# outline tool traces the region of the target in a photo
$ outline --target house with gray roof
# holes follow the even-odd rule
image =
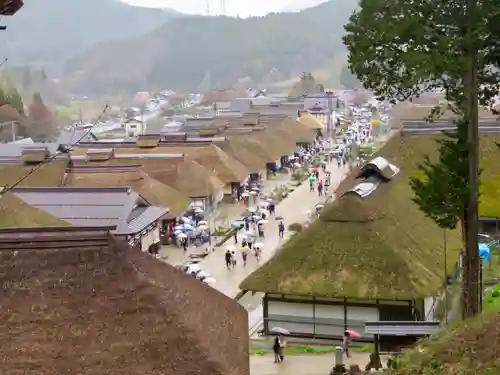
[[[127,239],[130,244],[139,247],[145,252],[160,243],[160,234],[161,220],[168,212],[167,208],[153,206],[136,192],[127,187],[101,187],[97,188],[77,187],[18,187],[11,191],[27,204],[46,212],[77,227],[103,227],[116,226],[113,234]]]

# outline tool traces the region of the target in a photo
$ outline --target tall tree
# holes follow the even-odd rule
[[[463,117],[461,125],[467,130],[467,158],[465,163],[468,167],[467,198],[460,210],[466,217],[462,215],[465,247],[464,278],[464,316],[474,315],[478,309],[478,279],[479,261],[477,243],[477,207],[479,174],[478,165],[478,103],[488,106],[499,87],[500,46],[496,37],[500,30],[496,17],[500,10],[500,4],[494,0],[484,0],[477,4],[475,0],[459,0],[443,1],[423,0],[412,2],[401,0],[361,0],[359,10],[353,14],[345,28],[347,33],[343,39],[349,50],[349,67],[366,88],[371,88],[380,98],[403,101],[426,91],[443,88],[449,101],[456,105],[455,109]],[[451,175],[457,179],[454,183],[461,183],[457,176],[461,176],[463,164],[447,165],[440,160],[434,170],[427,165],[427,171],[435,173],[441,168],[455,168]],[[436,190],[442,192],[442,200],[447,202],[448,212],[452,216],[458,211],[448,195],[436,185]],[[456,146],[454,158],[460,159],[460,147]],[[420,203],[422,208],[432,201],[430,197]],[[456,140],[457,145],[464,145]]]
[[[25,115],[24,106],[24,104],[22,98],[20,94],[16,88],[12,88],[9,92],[6,93],[6,102],[12,107],[17,110],[18,113],[23,116]]]

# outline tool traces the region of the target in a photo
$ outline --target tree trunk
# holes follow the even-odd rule
[[[465,305],[464,317],[471,317],[478,313],[479,307],[479,285],[478,281],[479,273],[478,235],[478,188],[479,180],[478,171],[479,141],[478,118],[477,62],[478,48],[476,41],[477,9],[477,0],[466,0],[467,24],[467,30],[465,40],[465,48],[466,52],[465,57],[466,67],[465,82],[465,98],[467,102],[466,120],[468,128],[469,170],[469,187],[468,202],[466,224],[467,242],[465,254],[464,273],[466,284],[464,289]]]

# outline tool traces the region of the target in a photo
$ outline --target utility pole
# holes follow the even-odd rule
[[[477,62],[478,50],[476,31],[478,22],[477,15],[477,0],[465,0],[466,18],[465,52],[465,99],[467,106],[465,114],[468,128],[469,170],[469,185],[468,204],[466,216],[466,244],[464,264],[465,268],[464,277],[464,305],[463,318],[471,317],[479,313],[479,296],[480,290],[479,275],[478,230],[478,192],[479,178],[478,173],[479,169],[478,165],[479,147],[478,112]]]

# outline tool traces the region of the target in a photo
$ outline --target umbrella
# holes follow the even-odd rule
[[[244,192],[240,195],[245,198],[248,197],[249,197],[249,193],[248,192]]]
[[[172,233],[174,233],[174,235],[178,235],[184,233],[180,230],[176,230]]]
[[[247,211],[251,213],[255,213],[256,212],[256,208],[254,207],[249,207],[248,206]]]
[[[195,229],[195,227],[191,225],[187,224],[185,224],[183,228],[186,231],[194,231]]]
[[[267,198],[267,202],[270,204],[268,205],[276,205],[277,202],[274,200],[270,198],[268,200]]]
[[[209,226],[207,225],[199,225],[198,228],[200,230],[205,230],[209,229]]]
[[[235,229],[239,229],[243,227],[241,226],[244,226],[244,223],[241,221],[237,221],[233,223],[232,222],[231,227]]]
[[[188,237],[185,233],[181,232],[177,234],[177,237],[183,239],[181,238],[186,238]]]
[[[193,222],[192,221],[192,219],[188,217],[182,217],[181,221],[186,224],[187,223]]]
[[[258,215],[255,215],[251,217],[255,220],[261,220],[262,218],[262,217]]]
[[[202,270],[196,275],[198,279],[199,278],[208,278],[212,276],[211,274],[206,271]]]
[[[255,186],[250,189],[254,192],[259,192],[260,190],[261,189]]]
[[[190,264],[192,265],[189,265],[186,271],[186,273],[190,273],[203,271],[199,265],[195,264]]]
[[[314,176],[310,176],[308,179],[309,182],[311,183],[316,181],[316,178]]]
[[[200,214],[198,213],[203,213],[204,211],[204,210],[200,208],[196,208],[195,210],[194,208],[194,212]]]
[[[253,216],[254,214],[254,212],[250,211],[248,211],[242,214],[243,218]]]
[[[292,165],[296,168],[300,168],[302,165],[299,163],[295,163]]]
[[[246,231],[245,234],[247,236],[257,236],[255,235],[257,234],[252,231]]]
[[[271,330],[271,332],[280,334],[284,335],[288,335],[291,333],[288,330],[280,327],[273,327]]]
[[[318,208],[322,208],[325,206],[322,204],[318,204],[314,207]]]
[[[356,339],[361,337],[361,336],[357,331],[353,330],[347,330],[344,332],[348,333],[351,338]]]
[[[284,219],[284,217],[280,216],[276,216],[275,219],[277,221],[285,220]]]
[[[262,207],[267,208],[270,204],[269,202],[265,201],[264,202],[260,202],[259,205]]]
[[[233,245],[230,245],[226,247],[226,250],[231,251],[235,251],[236,249],[237,248]]]
[[[259,221],[258,220],[258,224],[267,224],[268,222],[268,220],[263,219]]]
[[[258,242],[254,244],[253,243],[253,247],[261,249],[265,246],[264,245],[262,242]]]
[[[208,225],[208,222],[204,220],[202,220],[198,222],[198,226],[204,225]]]
[[[256,191],[252,190],[249,194],[253,196],[254,196],[258,195],[258,191]]]

